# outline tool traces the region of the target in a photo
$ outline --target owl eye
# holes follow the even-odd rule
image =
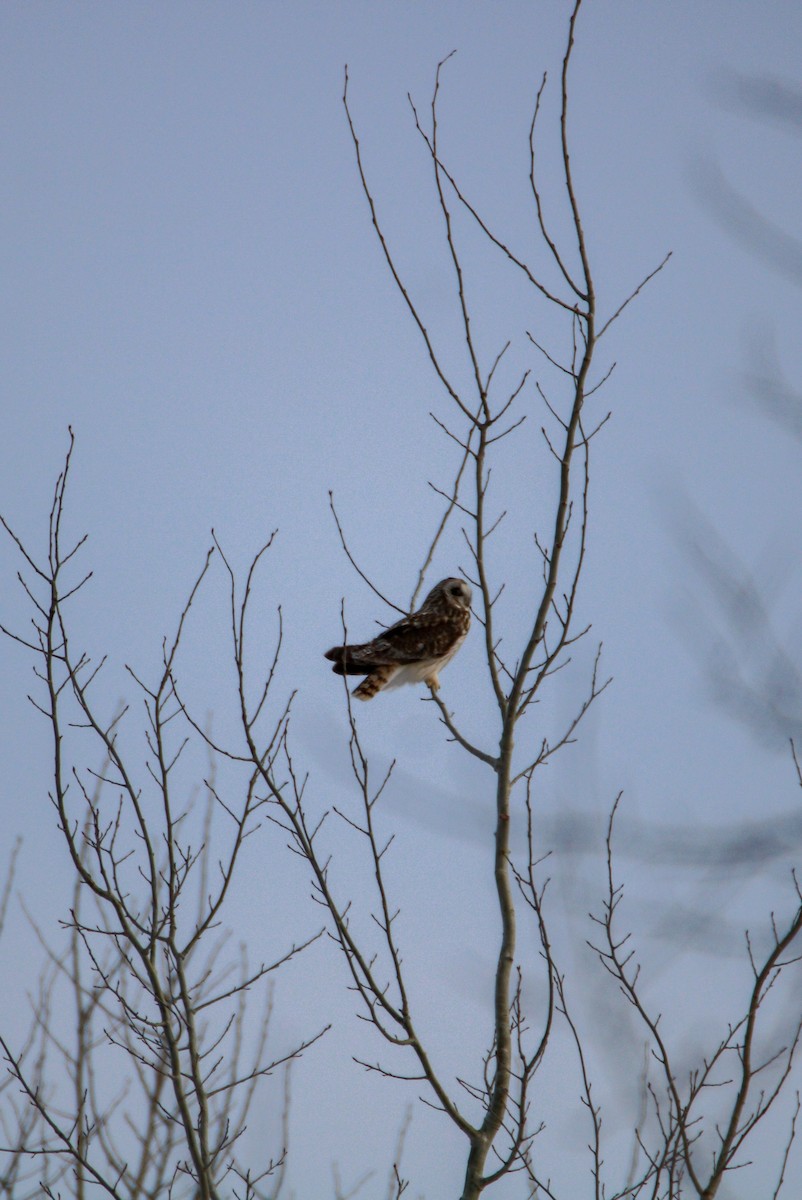
[[[451,595],[456,596],[461,595],[462,591],[462,588],[460,584],[455,584],[449,589]]]

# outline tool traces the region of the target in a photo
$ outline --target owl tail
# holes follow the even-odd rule
[[[352,694],[360,700],[370,700],[388,684],[399,669],[395,664],[383,664],[367,663],[359,658],[359,653],[367,648],[361,645],[347,646],[340,645],[332,648],[325,653],[324,657],[333,663],[332,671],[340,675],[364,675],[365,679],[355,688]]]
[[[364,701],[370,700],[385,687],[397,670],[395,667],[378,667],[369,674],[353,691],[353,696],[358,699]]]

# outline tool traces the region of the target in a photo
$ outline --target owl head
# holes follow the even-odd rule
[[[432,609],[440,609],[454,607],[470,611],[472,590],[466,582],[460,578],[450,577],[439,582],[429,593],[421,606],[420,611],[428,611]]]

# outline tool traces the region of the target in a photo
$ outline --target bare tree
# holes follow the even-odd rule
[[[340,813],[365,841],[376,881],[375,921],[384,937],[381,949],[356,938],[348,899],[338,899],[329,880],[329,858],[320,847],[322,822],[310,826],[301,786],[290,791],[265,778],[297,850],[312,867],[318,897],[327,909],[365,1013],[389,1045],[416,1061],[412,1075],[396,1065],[363,1064],[390,1077],[418,1079],[468,1143],[461,1200],[473,1200],[513,1171],[524,1171],[535,1194],[554,1195],[534,1140],[542,1125],[529,1123],[534,1080],[552,1041],[555,1017],[560,1015],[574,1043],[579,1082],[590,1123],[594,1195],[610,1194],[604,1178],[601,1110],[592,1093],[588,1049],[570,1011],[565,980],[555,961],[543,907],[544,882],[536,869],[549,849],[537,842],[532,797],[540,769],[574,737],[585,714],[608,684],[600,673],[600,645],[594,654],[584,697],[563,730],[550,738],[535,734],[527,721],[554,673],[569,664],[575,645],[590,632],[576,617],[587,540],[591,444],[610,414],[598,408],[597,395],[615,366],[594,368],[599,344],[624,310],[668,260],[669,255],[622,300],[601,313],[569,153],[568,99],[578,2],[573,8],[560,76],[558,130],[564,212],[552,223],[539,176],[536,132],[547,80],[538,89],[529,135],[530,193],[541,246],[556,282],[534,267],[535,252],[518,251],[492,227],[451,172],[441,152],[437,108],[444,62],[438,67],[428,123],[410,100],[414,121],[429,156],[473,391],[461,391],[410,290],[383,227],[349,105],[347,73],[344,102],[371,220],[393,282],[404,300],[451,407],[452,421],[435,420],[461,452],[453,482],[446,489],[433,485],[446,504],[409,606],[412,610],[446,522],[458,513],[470,561],[464,573],[478,593],[477,616],[483,629],[487,687],[499,719],[491,741],[473,740],[436,691],[431,697],[449,737],[491,771],[496,804],[494,875],[501,929],[495,976],[492,1032],[477,1081],[444,1079],[414,1013],[395,922],[398,916],[385,883],[382,865],[393,839],[380,833],[375,812],[390,773],[373,782],[348,696],[352,764],[363,813],[359,821]],[[608,836],[609,892],[601,922],[606,939],[596,952],[640,1018],[653,1060],[662,1071],[662,1093],[647,1071],[644,1081],[646,1109],[652,1102],[651,1125],[636,1130],[632,1167],[615,1195],[714,1196],[748,1138],[782,1092],[791,1074],[800,1027],[791,1030],[788,1043],[759,1057],[754,1048],[765,998],[792,962],[802,917],[798,905],[784,926],[773,923],[770,944],[761,956],[749,947],[754,980],[743,1009],[684,1087],[658,1027],[639,994],[639,973],[616,926],[621,893],[612,873],[612,822]],[[520,432],[531,367],[524,365],[505,390],[499,382],[513,336],[485,361],[480,349],[478,281],[472,283],[458,233],[468,219],[531,288],[534,302],[563,317],[568,330],[568,355],[553,351],[530,327],[528,341],[546,362],[552,382],[534,381],[547,417],[542,432],[554,479],[547,537],[535,529],[532,540],[542,568],[540,582],[516,598],[515,609],[529,615],[523,632],[501,617],[504,584],[492,564],[491,539],[506,515],[491,486],[491,464],[499,442]],[[535,1015],[526,1011],[517,946],[516,893],[534,916],[547,988],[545,1008]],[[521,865],[512,861],[510,819],[523,802],[528,818],[527,852]],[[723,1115],[702,1110],[712,1088],[730,1088]],[[337,520],[344,548],[360,575],[381,598],[385,593],[357,564]],[[730,1057],[740,1064],[734,1084],[720,1077]],[[769,1087],[755,1081],[773,1065],[778,1073]],[[775,1193],[779,1193],[795,1125],[795,1117]],[[711,1150],[709,1125],[718,1118],[716,1147]],[[567,240],[552,233],[553,225],[570,230]]]
[[[764,546],[756,564],[742,561],[742,551],[729,544],[715,526],[715,520],[693,512],[692,527],[683,531],[693,566],[711,596],[714,616],[705,632],[707,666],[716,701],[764,743],[786,751],[790,740],[799,740],[802,675],[794,634],[779,638],[774,626],[773,609],[789,577],[788,565],[795,561],[785,547]],[[696,174],[697,189],[707,209],[734,242],[764,264],[773,275],[797,288],[802,284],[802,240],[767,215],[774,197],[766,191],[758,203],[753,195],[743,194],[729,179],[732,164],[726,170],[714,163],[699,164]],[[770,329],[760,322],[747,333],[747,362],[739,398],[761,413],[797,442],[802,434],[802,395],[781,364],[782,354]],[[771,78],[737,76],[724,80],[716,94],[739,114],[775,126],[797,141],[802,133],[802,90]]]
[[[438,105],[446,60],[439,64],[427,117],[410,100],[412,119],[429,167],[459,324],[465,388],[410,286],[384,226],[345,84],[343,100],[361,187],[385,264],[416,328],[447,402],[447,417],[432,416],[456,456],[448,482],[431,484],[444,503],[408,604],[394,601],[361,567],[331,502],[342,546],[364,582],[397,613],[413,610],[445,531],[459,522],[481,635],[488,718],[477,735],[435,689],[427,699],[445,737],[482,766],[495,807],[492,871],[498,926],[490,1021],[484,1053],[451,1078],[419,1006],[386,865],[395,840],[380,807],[395,763],[377,770],[368,756],[347,688],[343,690],[356,807],[345,810],[314,800],[307,771],[296,760],[290,729],[291,696],[275,700],[282,617],[272,661],[261,673],[250,655],[251,608],[272,538],[257,552],[243,581],[216,538],[214,558],[226,575],[238,719],[237,741],[224,745],[198,717],[179,679],[179,650],[193,601],[210,568],[211,551],[190,594],[154,685],[132,677],[144,696],[148,723],[145,777],[157,803],[147,803],[121,734],[125,710],[101,720],[89,695],[99,669],[71,647],[63,606],[85,583],[63,581],[81,545],[61,547],[66,468],[55,489],[47,561],[41,566],[9,529],[34,580],[23,583],[36,612],[34,639],[5,631],[39,657],[45,702],[39,705],[54,731],[54,807],[79,886],[70,919],[72,961],[52,955],[53,968],[72,986],[87,1041],[63,1057],[74,1093],[65,1118],[40,1083],[51,1027],[46,988],[34,1038],[21,1054],[2,1042],[12,1077],[23,1091],[7,1149],[15,1171],[22,1152],[39,1154],[54,1173],[42,1185],[50,1196],[69,1163],[78,1193],[90,1181],[114,1196],[179,1194],[259,1196],[281,1153],[252,1174],[235,1150],[256,1082],[319,1035],[266,1064],[262,1042],[245,1066],[240,1002],[245,992],[316,936],[294,944],[274,962],[223,980],[211,940],[246,841],[260,819],[277,825],[304,866],[363,1018],[383,1040],[385,1054],[359,1058],[362,1066],[391,1080],[409,1080],[464,1140],[461,1200],[473,1200],[517,1174],[523,1196],[564,1196],[549,1165],[561,1152],[544,1135],[547,1110],[562,1101],[539,1086],[551,1054],[571,1047],[574,1083],[586,1119],[591,1197],[713,1198],[791,1085],[802,1018],[777,1033],[769,1002],[793,972],[802,920],[802,894],[794,879],[790,916],[770,920],[768,937],[747,937],[748,986],[741,1001],[722,1000],[722,1035],[690,1069],[650,1004],[622,916],[622,892],[613,860],[615,801],[606,838],[607,885],[591,948],[634,1018],[633,1051],[646,1045],[641,1104],[626,1162],[608,1161],[599,1091],[594,1081],[595,1048],[572,1004],[570,981],[553,946],[537,797],[544,766],[575,739],[584,717],[609,684],[580,601],[590,513],[591,450],[609,415],[598,399],[616,364],[598,361],[613,326],[669,256],[614,302],[600,304],[570,149],[569,80],[581,0],[575,0],[556,89],[558,188],[546,190],[540,169],[541,131],[549,95],[545,75],[535,95],[526,151],[534,244],[519,248],[496,228],[451,169],[441,145]],[[528,567],[514,597],[504,588],[511,554],[496,548],[506,501],[493,464],[535,411],[540,414],[545,498],[515,556]],[[208,819],[197,851],[186,834],[193,814],[173,801],[175,771],[188,739],[241,780],[236,803],[206,774],[207,808],[227,815],[230,836],[211,882]],[[135,1140],[143,1155],[132,1169],[107,1131],[124,1098],[96,1099],[92,1074],[93,1020],[112,1049],[128,1056],[143,1096]],[[529,291],[528,317],[492,350],[482,328],[482,279],[466,248],[477,237]],[[372,904],[358,909],[333,867],[332,820],[352,832],[372,878]],[[557,673],[573,666],[586,671],[572,716],[547,736],[535,716]],[[69,766],[70,720],[91,738],[107,765],[97,772]],[[776,1200],[786,1181],[799,1108],[798,1098],[778,1164],[761,1172]],[[409,1186],[400,1166],[403,1132],[386,1193],[397,1200]],[[534,1004],[523,977],[538,970],[541,986]],[[199,875],[191,918],[180,902]],[[516,822],[526,831],[519,851],[510,834]],[[224,1061],[220,1047],[227,1037],[238,1049]],[[83,893],[96,905],[90,918],[80,905]]]
[[[320,932],[292,944],[271,963],[231,962],[219,921],[247,839],[257,831],[264,800],[258,796],[259,774],[251,768],[234,798],[216,789],[214,759],[204,781],[205,798],[199,823],[176,782],[177,769],[194,733],[175,694],[173,675],[185,622],[209,562],[209,554],[183,609],[174,638],[163,643],[163,670],[152,687],[128,671],[142,693],[146,718],[144,755],[139,759],[123,735],[128,706],[105,718],[94,691],[103,664],[74,649],[64,609],[92,575],[70,576],[85,537],[65,547],[64,515],[73,441],[53,496],[46,560],[39,564],[2,517],[26,565],[19,578],[33,609],[31,637],[3,628],[3,632],[38,657],[36,672],[43,694],[30,700],[51,726],[53,751],[53,805],[75,877],[67,950],[59,953],[43,940],[49,961],[27,1046],[18,1051],[0,1034],[0,1047],[23,1102],[15,1102],[16,1130],[6,1148],[15,1183],[21,1157],[43,1160],[47,1167],[35,1176],[40,1193],[50,1196],[68,1164],[76,1198],[92,1184],[113,1197],[263,1195],[262,1184],[283,1163],[283,1146],[254,1170],[241,1163],[237,1149],[258,1084],[320,1037],[322,1030],[273,1059],[266,1050],[271,1005],[269,976],[320,936]],[[65,982],[76,1024],[71,1038],[54,1019],[54,988]],[[264,988],[261,1021],[245,1038],[246,994]],[[72,1096],[62,1094],[48,1069],[56,1056]],[[225,815],[227,831],[213,835],[213,810]],[[128,1065],[122,1073],[114,1064],[120,1054]],[[280,716],[273,740],[280,739],[284,718]],[[118,1091],[109,1093],[108,1078],[118,1080]],[[94,755],[100,768],[84,765]]]
[[[590,630],[576,625],[575,617],[587,537],[591,443],[610,415],[585,405],[610,377],[612,366],[594,375],[594,359],[601,339],[666,259],[601,320],[569,153],[567,86],[579,3],[572,13],[560,77],[559,139],[563,192],[572,244],[562,247],[551,233],[537,168],[537,129],[546,78],[538,89],[529,135],[529,183],[537,230],[558,282],[552,284],[490,228],[440,156],[437,107],[444,61],[438,66],[427,126],[411,101],[414,122],[429,157],[473,388],[470,394],[459,391],[407,285],[384,232],[349,105],[347,72],[344,104],[356,154],[359,177],[385,261],[421,337],[437,377],[452,405],[452,421],[434,420],[460,452],[455,478],[446,489],[434,485],[446,506],[423,562],[409,608],[413,608],[446,523],[458,513],[470,560],[466,576],[478,592],[477,616],[483,631],[488,690],[497,713],[497,734],[482,744],[463,733],[457,718],[434,690],[431,697],[448,736],[490,771],[496,806],[494,876],[501,930],[497,953],[491,1038],[474,1083],[462,1078],[453,1085],[443,1077],[413,1009],[383,865],[394,837],[379,833],[376,811],[391,769],[374,781],[347,692],[351,761],[361,805],[360,819],[336,812],[364,841],[375,881],[376,898],[372,916],[381,933],[381,945],[365,942],[354,931],[349,897],[339,897],[331,881],[322,820],[312,821],[304,797],[305,781],[297,773],[285,734],[283,779],[276,776],[271,744],[266,748],[252,735],[257,708],[248,704],[244,676],[243,638],[251,576],[240,599],[230,570],[234,656],[241,681],[243,730],[253,759],[294,849],[310,864],[317,899],[327,909],[363,1011],[389,1045],[413,1060],[412,1074],[402,1066],[362,1063],[384,1076],[418,1080],[468,1142],[462,1200],[473,1200],[512,1171],[528,1172],[535,1187],[546,1187],[533,1169],[529,1107],[533,1079],[548,1046],[556,1006],[567,1012],[562,981],[554,964],[535,873],[538,855],[530,820],[529,856],[523,868],[514,867],[509,849],[514,795],[530,796],[539,769],[572,740],[583,717],[607,685],[599,674],[600,646],[594,654],[585,696],[572,719],[556,737],[534,739],[528,719],[550,678],[570,661],[570,651]],[[472,292],[459,244],[455,206],[531,286],[534,300],[561,315],[568,329],[569,355],[560,358],[528,330],[528,342],[552,370],[556,385],[534,384],[550,423],[542,428],[546,454],[554,463],[553,505],[545,538],[535,531],[531,550],[541,567],[520,604],[528,619],[515,651],[502,651],[515,637],[501,635],[496,611],[505,586],[491,565],[490,542],[504,518],[490,487],[491,460],[499,442],[519,431],[528,414],[518,412],[532,372],[526,364],[505,389],[500,381],[511,338],[484,364],[477,336]],[[535,913],[549,1000],[533,1036],[525,1009],[517,950],[516,891]],[[362,577],[383,600],[384,592],[358,567],[337,521],[344,549]]]

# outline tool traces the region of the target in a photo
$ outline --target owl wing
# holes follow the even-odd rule
[[[470,610],[459,608],[424,608],[401,619],[367,643],[334,646],[323,656],[333,663],[332,671],[341,675],[368,675],[386,668],[400,668],[448,660],[459,647],[467,634],[471,619]]]
[[[338,674],[363,675],[380,668],[415,663],[425,656],[426,633],[417,620],[418,613],[400,620],[368,643],[341,645],[333,647],[325,653],[325,657],[334,663],[333,670]]]
[[[465,632],[461,622],[455,621],[453,616],[431,611],[415,613],[402,619],[365,645],[351,648],[350,658],[364,666],[376,666],[409,664],[444,655]]]

